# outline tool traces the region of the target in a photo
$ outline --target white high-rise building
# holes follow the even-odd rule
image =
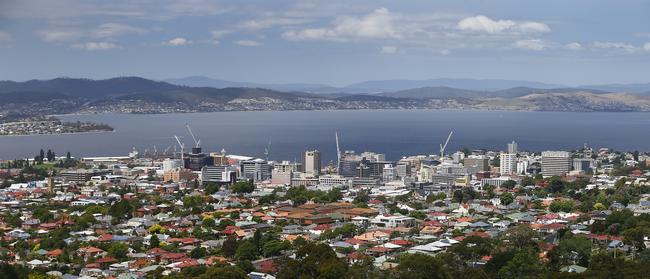
[[[170,159],[168,158],[164,160],[162,164],[162,168],[163,172],[166,172],[174,170],[183,167],[183,162],[179,159]]]
[[[525,160],[517,163],[517,174],[527,174],[527,170],[529,165],[529,161],[525,161]]]
[[[269,165],[267,161],[257,158],[259,159],[255,159],[243,161],[240,162],[240,174],[242,178],[251,179],[255,181],[261,181],[269,179],[271,176],[271,165]]]
[[[368,152],[364,152],[360,154],[360,156],[372,162],[373,162],[380,161],[378,162],[384,161],[386,160],[385,155],[385,154],[380,153]]]
[[[501,153],[500,156],[500,174],[503,175],[509,175],[516,172],[517,164],[517,158],[515,153]]]
[[[549,176],[557,175],[561,176],[564,175],[570,171],[572,161],[569,152],[563,151],[543,151],[542,154],[542,174]]]
[[[462,162],[465,158],[465,153],[461,152],[462,151],[458,151],[452,154],[452,158],[454,163],[458,163]]]
[[[395,166],[394,168],[392,164],[385,164],[383,168],[382,179],[384,182],[388,182],[393,181],[395,180],[397,176]]]
[[[517,143],[513,140],[512,142],[507,144],[507,149],[508,153],[513,154],[517,154],[518,152],[518,147]]]
[[[305,172],[307,175],[316,176],[320,175],[321,167],[321,160],[320,153],[317,149],[312,151],[306,151],[304,154],[304,168]]]

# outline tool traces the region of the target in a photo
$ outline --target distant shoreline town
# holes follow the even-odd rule
[[[111,132],[115,130],[110,126],[105,124],[99,124],[87,122],[65,122],[53,117],[29,117],[18,120],[20,121],[12,120],[4,123],[0,122],[0,136],[15,136],[38,135],[72,134],[106,132]]]

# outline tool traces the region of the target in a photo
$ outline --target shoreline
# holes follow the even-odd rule
[[[594,113],[650,113],[650,111],[565,111],[543,110],[527,110],[505,109],[466,108],[445,108],[441,109],[431,108],[415,108],[411,109],[405,108],[380,108],[372,109],[360,108],[358,109],[317,109],[307,110],[303,109],[289,110],[235,110],[213,111],[199,111],[177,112],[159,112],[145,113],[123,112],[112,112],[108,111],[104,112],[88,113],[81,113],[59,114],[49,115],[47,116],[62,117],[87,116],[100,115],[158,115],[181,114],[197,114],[220,113],[240,113],[249,112],[253,113],[268,112],[339,112],[362,111],[441,111],[464,112],[479,112],[532,113],[583,113],[587,114]]]
[[[109,133],[113,133],[117,131],[115,129],[111,131],[95,131],[81,132],[61,133],[38,134],[24,134],[4,135],[0,135],[0,139],[2,137],[21,137],[42,136],[53,136],[70,135],[91,134]]]

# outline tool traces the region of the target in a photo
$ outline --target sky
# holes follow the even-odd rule
[[[0,0],[0,80],[46,79],[65,76],[99,79],[120,76],[138,76],[155,79],[175,78],[198,75],[227,80],[272,83],[319,83],[339,86],[367,80],[402,79],[461,78],[526,80],[569,85],[650,82],[650,1],[620,0],[609,1],[561,0],[527,1],[520,0],[380,1],[327,0],[323,1],[250,0],[228,1],[194,0],[96,0]]]

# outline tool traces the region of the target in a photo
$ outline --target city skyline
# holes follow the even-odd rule
[[[54,78],[62,76],[96,78],[132,75],[160,79],[200,75],[229,80],[274,83],[323,83],[338,86],[366,80],[393,79],[464,78],[526,80],[570,85],[648,82],[643,71],[650,60],[650,20],[647,16],[650,6],[646,1],[605,1],[596,3],[579,1],[547,1],[543,2],[493,1],[486,3],[413,1],[409,2],[372,1],[328,1],[327,6],[318,1],[253,1],[244,3],[232,1],[112,1],[3,1],[0,5],[0,59],[10,66],[0,70],[1,79],[21,80]]]

